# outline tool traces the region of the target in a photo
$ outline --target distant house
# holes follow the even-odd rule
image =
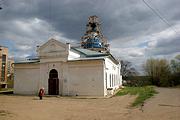
[[[10,77],[11,77],[12,74],[14,74],[14,66],[13,68],[14,64],[14,58],[10,58],[9,57],[8,62],[7,66],[8,64],[7,69],[7,76]]]
[[[0,46],[0,88],[5,88],[7,85],[7,73],[8,59],[8,48],[4,46]]]
[[[119,88],[122,84],[122,77],[120,73],[121,66],[119,62],[111,55],[109,51],[107,42],[103,39],[98,27],[99,25],[97,20],[97,16],[91,16],[89,19],[87,27],[88,27],[84,37],[82,37],[82,43],[80,47],[74,47],[69,43],[64,43],[60,41],[54,40],[56,39],[51,39],[42,45],[37,48],[38,58],[34,59],[30,59],[27,61],[23,61],[15,63],[15,70],[14,93],[17,94],[36,94],[41,87],[45,87],[46,94],[51,95],[71,95],[75,96],[79,95],[94,96],[106,96],[114,93],[115,90]]]

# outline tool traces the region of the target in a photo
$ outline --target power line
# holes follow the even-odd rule
[[[177,34],[179,33],[176,31],[177,30],[173,28],[171,24],[167,21],[168,20],[159,13],[161,12],[159,12],[152,7],[147,1],[143,0],[142,0],[145,5],[152,10],[152,12],[156,15],[166,24]]]

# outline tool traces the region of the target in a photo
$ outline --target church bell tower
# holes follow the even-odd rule
[[[87,49],[89,49],[95,51],[104,53],[108,53],[109,51],[109,44],[107,44],[107,41],[103,35],[101,31],[99,18],[96,16],[90,16],[88,20],[88,22],[86,26],[86,31],[84,35],[83,37],[82,35],[81,42],[81,47]]]

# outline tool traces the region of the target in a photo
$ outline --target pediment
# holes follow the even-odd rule
[[[50,40],[41,46],[40,45],[39,51],[42,52],[50,52],[61,51],[65,51],[66,49],[66,44],[58,41],[54,39],[50,39]]]
[[[67,53],[68,49],[68,48],[67,44],[60,42],[54,39],[49,39],[51,40],[47,40],[49,41],[47,42],[41,46],[40,46],[38,50],[39,56],[43,57],[42,56],[46,57],[50,56],[49,57],[57,56],[55,57],[61,56]]]

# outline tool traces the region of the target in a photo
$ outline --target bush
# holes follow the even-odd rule
[[[161,77],[159,81],[159,86],[164,87],[166,87],[171,86],[171,82],[170,82],[169,78],[165,77]]]
[[[170,78],[171,85],[174,86],[180,85],[180,75],[178,74],[173,74],[175,75],[171,75]]]
[[[151,85],[150,78],[151,77],[145,76],[129,76],[131,77],[127,77],[126,80],[125,79],[123,85],[126,86],[130,86],[130,87],[134,86],[135,87],[139,87],[144,86]]]

